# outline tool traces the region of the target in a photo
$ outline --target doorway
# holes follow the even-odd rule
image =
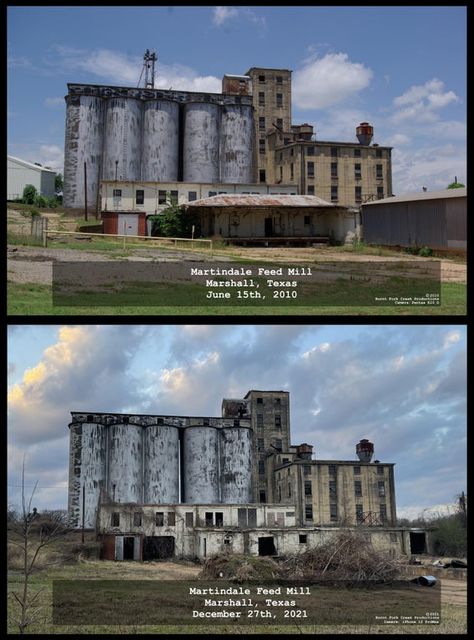
[[[269,556],[276,555],[276,551],[274,543],[274,537],[259,537],[258,542],[259,556]]]
[[[130,537],[126,536],[125,538],[124,536],[123,555],[123,559],[126,560],[134,560],[134,537]]]
[[[273,234],[273,220],[270,216],[269,218],[265,218],[265,237],[271,237]]]
[[[412,554],[422,554],[426,552],[426,541],[424,532],[410,532],[410,548]]]
[[[145,538],[144,544],[143,557],[144,560],[156,560],[174,557],[175,543],[175,538],[172,536],[151,536]]]

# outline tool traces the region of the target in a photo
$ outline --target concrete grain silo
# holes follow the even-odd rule
[[[141,167],[141,179],[145,181],[154,181],[173,182],[178,180],[179,152],[179,105],[175,102],[163,100],[149,100],[144,103],[143,120],[143,129]]]
[[[99,97],[83,95],[67,95],[66,100],[65,155],[64,168],[64,181],[63,200],[65,208],[84,208],[84,161],[87,168],[87,200],[88,206],[95,209],[97,201],[100,177],[99,173],[102,155],[104,128],[105,100]]]
[[[183,448],[183,466],[184,502],[192,504],[207,503],[219,503],[219,432],[217,428],[205,426],[192,426],[184,429]]]
[[[143,432],[144,464],[143,484],[144,488],[144,502],[148,504],[173,503],[179,503],[179,430],[176,426],[156,425],[145,427]]]
[[[105,118],[105,133],[102,178],[106,180],[141,180],[141,152],[143,104],[139,99],[129,98],[108,98]]]
[[[108,426],[108,482],[107,491],[110,499],[117,502],[132,502],[136,503],[143,502],[143,470],[142,465],[143,447],[142,438],[143,426],[123,422]]]
[[[101,424],[85,421],[73,422],[69,425],[70,431],[69,495],[68,502],[68,510],[73,520],[75,526],[83,526],[83,517],[82,508],[84,499],[84,524],[85,528],[94,527],[101,489],[105,488],[106,474],[106,445],[107,427]]]
[[[221,489],[221,502],[228,504],[243,504],[252,502],[252,429],[235,426],[222,428],[220,432],[220,467]]]
[[[220,118],[220,108],[217,104],[201,102],[194,102],[184,105],[184,129],[183,152],[183,182],[192,182],[214,183],[219,181],[219,140]]]
[[[225,183],[251,183],[255,181],[254,168],[254,156],[253,149],[255,132],[254,123],[253,108],[248,105],[226,105],[222,107],[220,133],[220,182]]]

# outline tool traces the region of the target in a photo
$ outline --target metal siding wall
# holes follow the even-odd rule
[[[459,198],[446,199],[447,241],[454,241],[467,242],[467,197],[461,197]]]

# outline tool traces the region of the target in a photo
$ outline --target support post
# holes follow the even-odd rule
[[[85,221],[88,221],[87,197],[87,169],[86,162],[84,162],[84,203]]]

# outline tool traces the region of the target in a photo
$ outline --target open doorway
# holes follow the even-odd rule
[[[270,217],[266,218],[264,223],[265,225],[265,237],[271,237],[273,234],[273,219]]]
[[[143,557],[144,560],[156,560],[174,557],[175,544],[175,540],[173,536],[150,536],[145,538],[144,544]]]
[[[422,554],[426,552],[426,543],[425,532],[410,532],[410,544],[411,554]]]
[[[269,556],[276,555],[276,551],[274,543],[274,539],[271,535],[271,537],[259,537],[258,540],[259,556]]]
[[[124,548],[123,559],[126,560],[134,560],[134,537],[131,537],[128,536],[124,537],[124,545],[123,550]]]

